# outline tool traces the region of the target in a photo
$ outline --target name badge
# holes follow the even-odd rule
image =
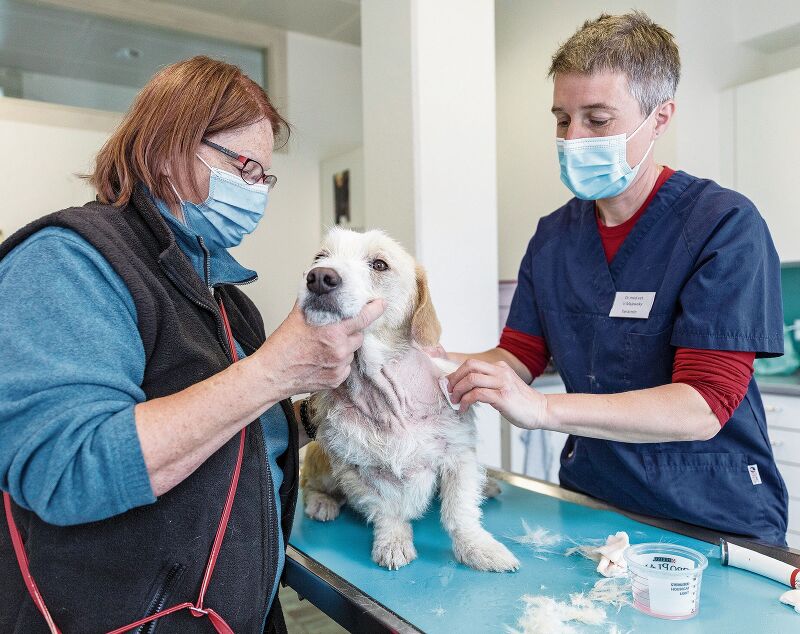
[[[648,319],[655,298],[656,292],[616,292],[615,299],[609,315],[611,317],[643,319]]]

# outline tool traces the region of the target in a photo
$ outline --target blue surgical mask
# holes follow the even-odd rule
[[[246,235],[253,232],[264,214],[268,200],[269,186],[262,184],[247,184],[239,176],[218,168],[212,167],[198,155],[197,157],[211,170],[208,198],[203,202],[198,204],[182,200],[173,186],[173,190],[179,198],[187,226],[201,236],[209,250],[226,249],[239,245]]]
[[[628,165],[626,153],[627,142],[634,137],[656,110],[652,111],[630,136],[623,134],[599,137],[590,137],[575,139],[556,139],[560,168],[561,180],[577,198],[585,200],[595,200],[609,198],[619,195],[633,182],[642,164],[654,145],[652,141],[641,161],[633,168]]]

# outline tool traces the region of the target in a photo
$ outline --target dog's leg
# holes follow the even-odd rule
[[[429,504],[432,497],[436,478],[433,470],[427,470],[408,478],[403,485],[390,479],[383,481],[379,478],[374,478],[367,484],[356,470],[343,470],[339,475],[339,481],[346,494],[349,503],[361,512],[374,527],[372,558],[378,565],[391,569],[398,569],[416,559],[417,553],[413,543],[413,533],[410,520],[421,516]]]
[[[332,474],[329,460],[319,443],[310,442],[306,450],[306,454],[301,473],[301,483],[306,516],[319,521],[329,521],[338,517],[343,500],[342,496],[337,490]]]
[[[451,457],[442,467],[440,492],[442,523],[451,537],[455,556],[461,562],[477,570],[502,572],[519,569],[519,562],[509,550],[482,527],[480,505],[485,476],[483,469],[477,461],[474,451],[470,450]]]
[[[403,519],[382,514],[377,514],[374,519],[374,538],[372,550],[372,559],[379,565],[394,570],[406,565],[418,557],[413,542],[413,531],[410,523]]]
[[[310,518],[320,521],[329,521],[335,519],[339,515],[341,506],[343,502],[324,492],[310,488],[308,488],[304,491],[305,513]]]

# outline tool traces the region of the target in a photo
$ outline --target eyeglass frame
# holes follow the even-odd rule
[[[268,174],[261,163],[251,158],[247,157],[213,142],[206,138],[202,138],[200,142],[228,156],[233,158],[241,163],[241,167],[237,167],[240,173],[240,176],[245,183],[252,185],[257,184],[260,182],[266,185],[271,191],[277,183],[277,177],[273,174]],[[251,183],[244,177],[244,171],[249,163],[254,163],[262,170],[262,177]]]

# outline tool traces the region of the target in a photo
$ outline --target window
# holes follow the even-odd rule
[[[35,5],[13,0],[0,0],[0,96],[12,97],[119,112],[126,111],[141,87],[162,67],[188,57],[203,54],[235,64],[260,85],[266,86],[265,50],[207,37],[119,20],[76,11]]]

